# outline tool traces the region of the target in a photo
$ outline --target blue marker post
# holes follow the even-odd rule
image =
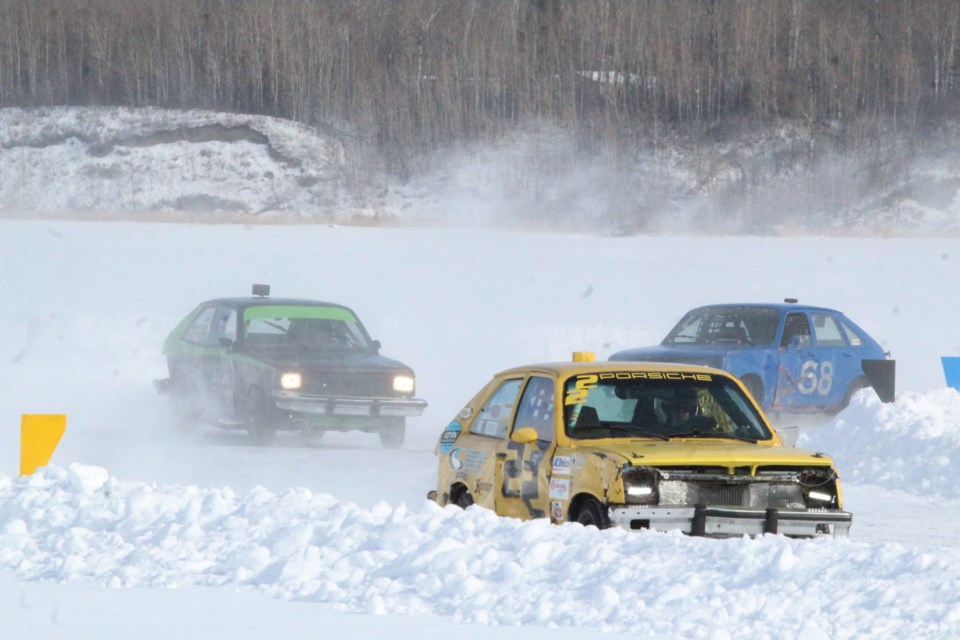
[[[954,389],[960,390],[960,357],[949,357],[943,356],[941,359],[947,386]]]

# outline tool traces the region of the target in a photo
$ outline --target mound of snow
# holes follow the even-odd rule
[[[835,459],[845,483],[879,486],[891,490],[943,498],[960,499],[960,438],[960,392],[947,388],[926,392],[903,392],[898,394],[895,403],[884,404],[870,391],[858,393],[849,407],[822,428],[799,436],[798,446],[825,451]]]
[[[427,501],[418,513],[381,503],[368,510],[299,488],[275,494],[259,487],[241,496],[227,489],[151,485],[102,477],[103,472],[50,466],[25,479],[0,478],[0,566],[26,580],[93,581],[109,587],[231,586],[256,589],[282,599],[326,603],[346,611],[440,615],[461,621],[499,625],[527,624],[623,631],[657,637],[810,637],[857,638],[869,636],[950,637],[960,634],[960,594],[952,587],[960,570],[960,554],[950,549],[936,554],[900,546],[857,543],[847,539],[791,540],[778,536],[717,540],[690,538],[675,533],[631,532],[501,518],[482,508],[441,508]]]

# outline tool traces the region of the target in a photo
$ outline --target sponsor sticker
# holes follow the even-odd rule
[[[471,449],[453,448],[448,452],[447,457],[449,466],[455,471],[460,472],[475,473],[480,471],[486,459],[486,455],[479,451]]]
[[[564,500],[569,499],[570,479],[551,479],[550,486],[550,499]]]
[[[552,501],[550,507],[551,519],[555,522],[562,522],[564,518],[563,503],[559,501]]]
[[[569,475],[572,464],[572,458],[569,456],[554,456],[552,464],[552,475]]]
[[[584,468],[586,461],[586,457],[580,453],[576,453],[572,456],[571,465],[572,470],[579,470]]]
[[[461,431],[461,425],[456,421],[452,421],[441,435],[439,449],[440,453],[446,453],[450,452]]]
[[[474,493],[477,497],[491,492],[493,487],[492,482],[484,481],[479,478],[477,478],[475,482]]]

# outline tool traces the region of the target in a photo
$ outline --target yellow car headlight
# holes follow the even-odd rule
[[[280,384],[282,389],[287,390],[297,390],[301,388],[302,382],[301,374],[297,372],[284,372],[280,378]]]
[[[398,392],[403,393],[413,393],[415,388],[415,381],[413,377],[404,375],[399,375],[394,377],[393,382],[393,389]]]
[[[659,480],[659,475],[654,469],[645,467],[633,467],[625,466],[622,471],[622,477],[624,488],[625,500],[626,504],[645,505],[654,505],[659,503],[659,494],[658,490]]]

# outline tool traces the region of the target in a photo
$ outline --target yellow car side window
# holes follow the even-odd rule
[[[511,379],[502,383],[483,407],[471,427],[471,433],[500,438],[505,438],[509,428],[510,422],[516,402],[522,379]]]
[[[553,380],[541,377],[532,377],[527,385],[522,398],[518,412],[518,416],[514,426],[516,429],[530,427],[536,430],[540,441],[550,442],[554,440],[554,421],[555,387]]]

